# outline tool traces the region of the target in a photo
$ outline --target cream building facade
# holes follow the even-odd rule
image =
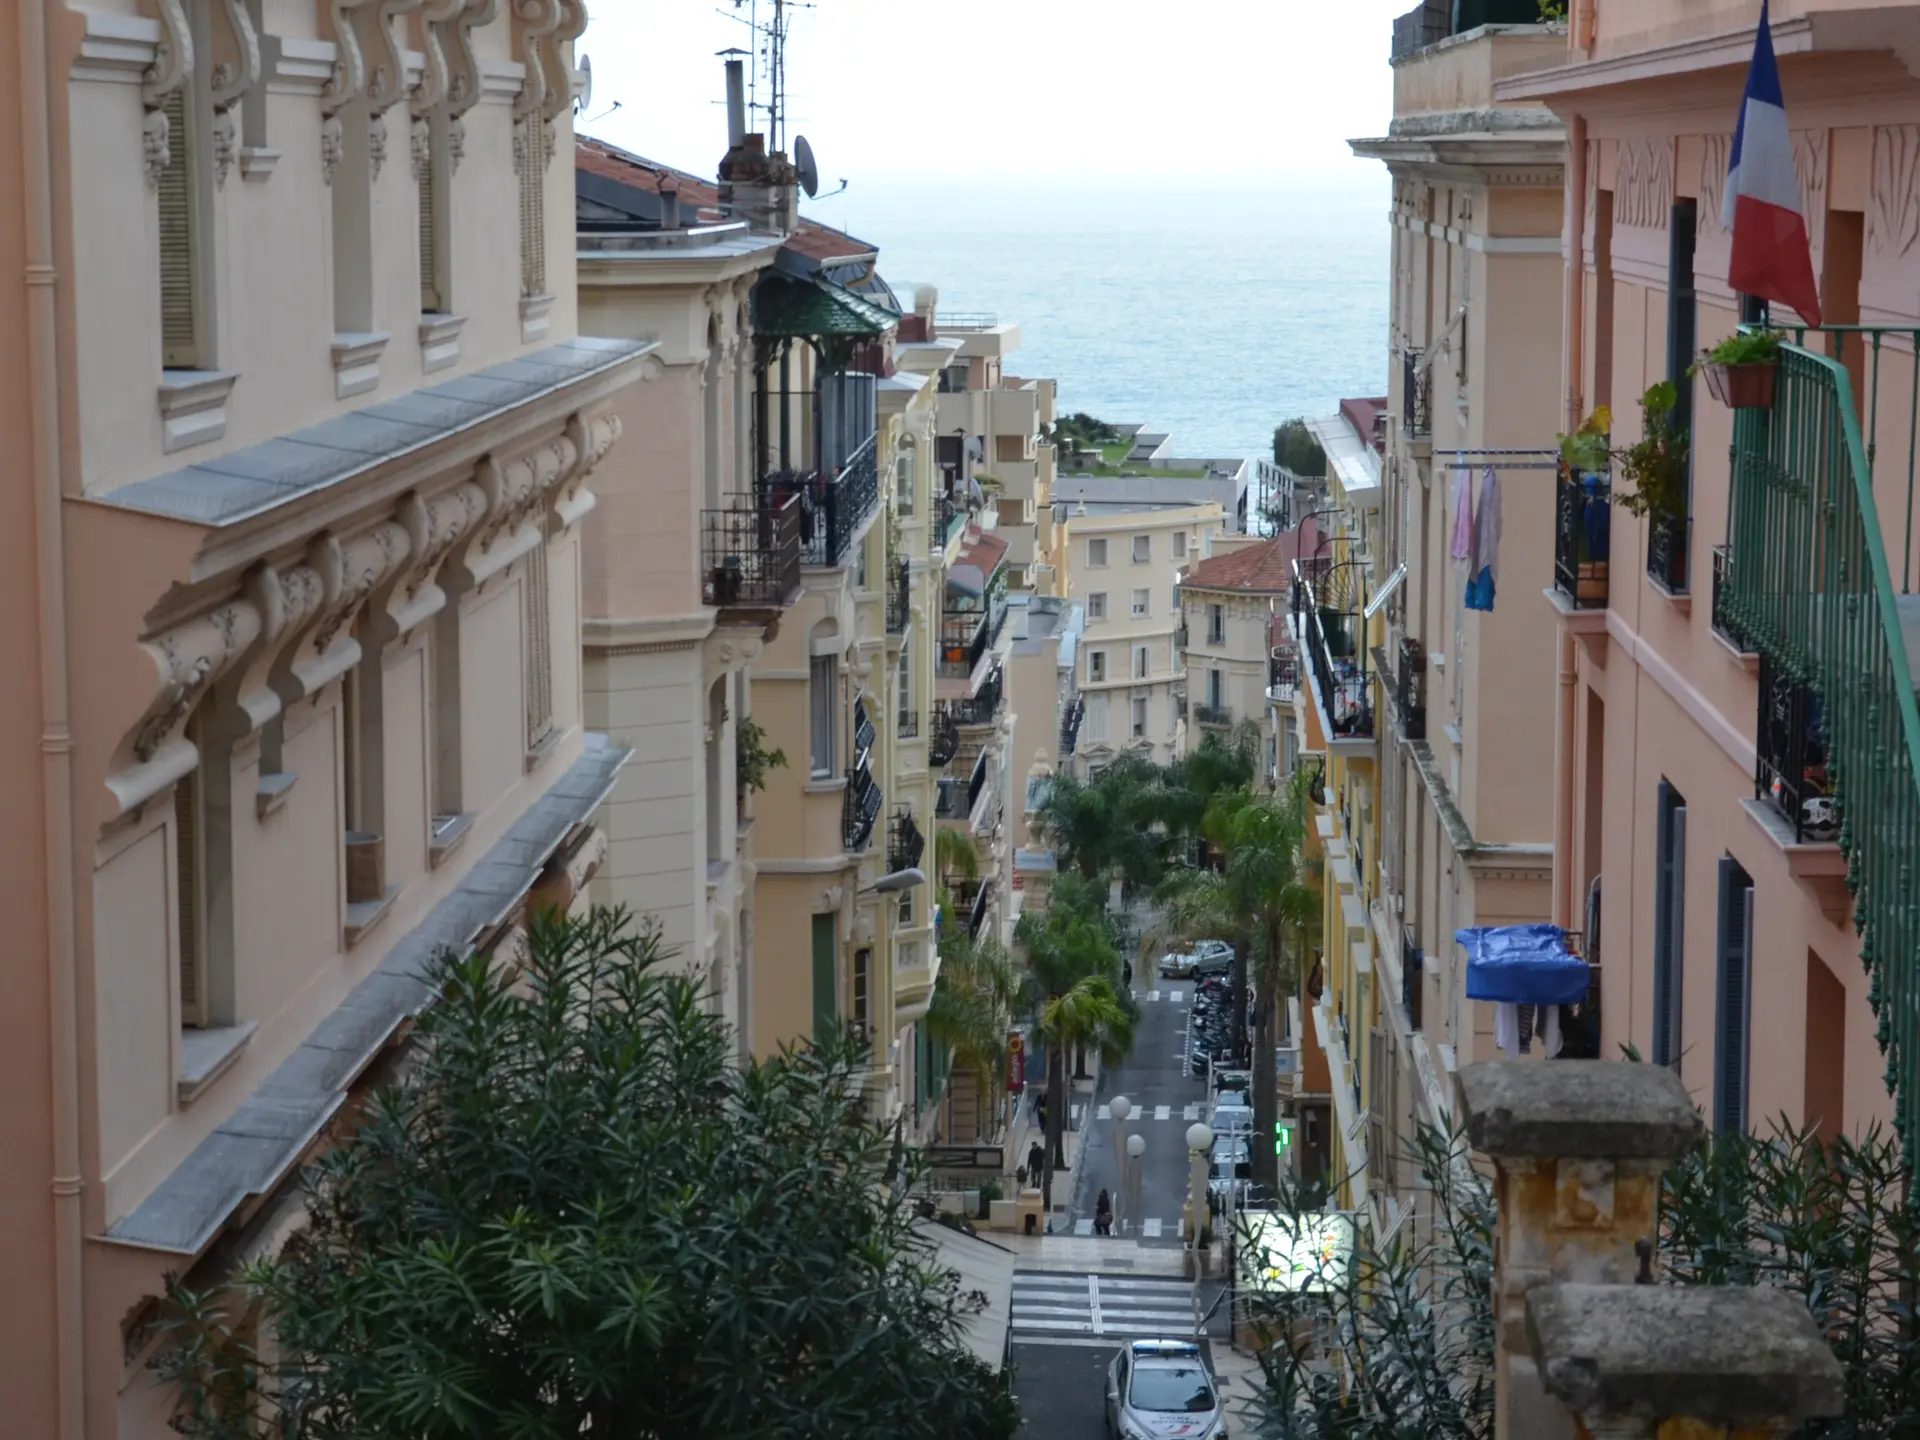
[[[1134,512],[1070,513],[1060,522],[1059,551],[1064,563],[1067,596],[1082,607],[1085,618],[1079,682],[1086,706],[1079,736],[1079,755],[1091,775],[1126,753],[1165,763],[1184,752],[1187,696],[1184,689],[1177,584],[1182,568],[1206,557],[1225,523],[1220,505],[1211,503]]]
[[[0,1390],[10,1432],[72,1440],[159,1440],[171,1400],[146,1369],[167,1274],[202,1289],[291,1225],[302,1200],[287,1182],[429,997],[423,967],[441,947],[513,946],[528,899],[573,904],[606,849],[592,817],[627,755],[585,728],[580,661],[581,524],[594,508],[593,475],[621,434],[616,399],[644,374],[654,342],[578,337],[573,286],[571,153],[572,49],[587,16],[576,0],[541,0],[512,21],[489,6],[260,8],[162,5],[88,10],[24,0],[0,43],[0,154],[0,267],[30,280],[0,297],[1,428],[17,478],[6,626],[18,677],[0,714],[0,743],[18,764],[6,834],[16,1002],[5,1021],[10,1176],[0,1189],[12,1301]]]

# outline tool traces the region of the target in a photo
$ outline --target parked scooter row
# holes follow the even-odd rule
[[[1188,1029],[1187,1062],[1189,1074],[1204,1075],[1210,1062],[1216,1065],[1245,1065],[1245,1050],[1237,1044],[1236,1028],[1232,1022],[1232,1004],[1230,987],[1224,979],[1209,977],[1198,982],[1190,1012]]]

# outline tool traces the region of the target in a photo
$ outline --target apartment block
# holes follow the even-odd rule
[[[587,22],[578,0],[539,0],[513,21],[480,7],[337,7],[316,17],[248,6],[80,10],[23,0],[1,57],[0,151],[26,160],[0,174],[0,266],[30,279],[0,298],[0,429],[15,439],[6,612],[17,677],[0,712],[0,753],[17,762],[6,834],[16,1002],[4,1023],[10,1177],[0,1187],[11,1304],[0,1390],[11,1434],[149,1440],[167,1434],[171,1396],[148,1371],[166,1276],[209,1290],[298,1223],[297,1167],[356,1113],[364,1077],[388,1062],[429,993],[423,968],[441,948],[514,947],[528,903],[574,905],[607,850],[593,817],[628,755],[586,726],[580,657],[583,532],[601,465],[619,452],[621,395],[648,370],[657,341],[580,337],[574,320],[571,169],[572,43]]]

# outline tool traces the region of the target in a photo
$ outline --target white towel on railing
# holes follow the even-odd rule
[[[1453,474],[1452,494],[1453,516],[1450,543],[1450,556],[1454,561],[1465,562],[1471,561],[1475,535],[1471,499],[1471,474],[1462,460],[1457,462]]]

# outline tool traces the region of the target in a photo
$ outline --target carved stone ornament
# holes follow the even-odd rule
[[[436,577],[439,567],[462,538],[472,533],[487,513],[487,498],[480,485],[471,480],[467,480],[425,501],[422,507],[422,533],[415,547],[415,563],[406,583],[408,598],[413,598]]]
[[[262,73],[261,45],[244,0],[224,0],[217,11],[225,24],[211,36],[215,54],[219,58],[212,71],[211,98],[213,109],[213,145],[216,186],[222,188],[238,152],[237,133],[232,111],[260,81]]]
[[[447,87],[444,103],[448,121],[448,149],[450,165],[456,172],[465,152],[465,127],[463,117],[479,100],[482,88],[480,66],[473,47],[472,32],[493,22],[498,12],[498,0],[466,0],[454,18],[444,29],[451,46],[445,51],[448,69]]]
[[[416,184],[425,184],[429,179],[432,161],[431,128],[428,119],[417,117],[411,121],[410,136],[410,152],[413,176]]]
[[[553,143],[547,109],[554,74],[555,36],[570,20],[570,0],[515,0],[515,13],[521,22],[522,60],[525,70],[524,84],[515,104],[515,154],[516,174],[525,173],[519,167],[533,160],[544,166],[552,159]],[[584,29],[584,10],[580,18]]]
[[[153,0],[163,32],[154,59],[142,76],[142,101],[146,111],[142,129],[143,166],[150,189],[157,186],[158,178],[170,162],[170,124],[161,108],[167,98],[183,86],[193,71],[194,59],[192,33],[182,0]]]
[[[1895,259],[1905,256],[1920,240],[1920,125],[1875,126],[1872,133],[1872,183],[1869,224],[1872,247],[1879,254]]]
[[[144,113],[142,129],[143,167],[148,188],[155,189],[160,176],[171,162],[170,135],[170,123],[164,111],[152,108]]]
[[[229,172],[237,156],[237,128],[230,112],[223,109],[215,109],[212,128],[214,170],[217,188],[223,189]]]
[[[323,183],[330,185],[344,156],[344,133],[342,124],[337,116],[329,116],[323,119],[320,130],[321,136],[322,159],[321,170]]]
[[[312,652],[316,657],[325,656],[343,630],[349,627],[374,589],[397,569],[412,547],[404,526],[390,519],[333,546],[338,566],[331,580],[325,613],[312,638]]]
[[[143,764],[153,759],[160,749],[184,725],[195,704],[261,634],[265,620],[257,605],[235,600],[164,633],[142,645],[155,661],[159,682],[157,694],[131,736],[130,749],[135,760]]]
[[[368,147],[371,179],[377,182],[386,161],[388,142],[388,131],[385,119],[380,115],[372,115],[368,124]]]

